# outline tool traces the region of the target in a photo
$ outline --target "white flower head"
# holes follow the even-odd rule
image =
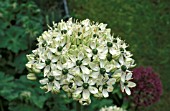
[[[84,105],[87,105],[91,103],[91,97],[93,96],[97,98],[105,98],[109,97],[110,92],[114,91],[114,84],[120,83],[122,91],[124,91],[128,94],[130,94],[130,88],[135,86],[133,82],[130,82],[132,74],[130,68],[135,67],[131,52],[127,50],[128,45],[125,42],[125,41],[111,35],[111,29],[107,28],[107,24],[101,23],[92,22],[88,19],[82,21],[74,20],[71,17],[67,22],[63,21],[56,23],[53,22],[53,26],[51,28],[49,25],[49,30],[43,32],[41,36],[37,38],[38,43],[37,48],[33,50],[31,54],[27,55],[28,61],[26,65],[29,72],[27,76],[29,80],[39,80],[42,89],[44,89],[48,92],[52,92],[57,93],[63,90],[67,94]]]
[[[102,108],[101,107],[100,111],[127,111],[122,108],[116,106],[112,106],[106,107],[106,106]]]

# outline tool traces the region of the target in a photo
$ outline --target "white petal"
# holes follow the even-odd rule
[[[114,78],[121,78],[121,74],[122,75],[119,71],[116,70],[112,76]]]
[[[74,78],[74,76],[69,74],[67,74],[67,78],[65,78],[69,81]]]
[[[126,80],[130,80],[132,77],[132,73],[130,71],[128,74],[127,72],[126,79]]]
[[[98,93],[98,89],[96,87],[90,86],[89,87],[89,91],[93,94],[94,94]]]
[[[120,65],[124,65],[124,60],[122,55],[119,59],[119,62],[122,64]]]
[[[83,81],[79,80],[76,80],[76,84],[79,86],[82,86],[83,85]]]
[[[132,88],[133,87],[137,86],[136,85],[136,83],[129,81],[127,86]]]
[[[85,99],[89,99],[90,95],[90,94],[89,90],[85,89],[83,91],[83,98]]]
[[[102,92],[103,88],[102,86],[99,86],[99,91]]]
[[[100,68],[104,68],[105,67],[105,63],[102,59],[100,62]]]
[[[84,54],[81,52],[79,52],[78,55],[78,60],[82,60],[84,58]]]
[[[47,90],[48,88],[47,92],[51,91],[53,87],[52,83],[48,83],[50,84],[47,84]]]
[[[130,89],[126,86],[125,87],[125,92],[129,95],[131,95],[131,93]]]
[[[107,54],[108,53],[102,52],[100,53],[98,53],[99,58],[103,60],[104,59],[106,58]]]
[[[68,85],[64,85],[63,84],[62,89],[67,92],[69,89]]]
[[[121,76],[121,81],[124,82],[125,82],[125,78],[126,74],[124,72]]]
[[[105,66],[106,72],[110,72],[111,69],[113,69],[113,65],[109,65],[109,64]]]
[[[115,78],[110,78],[112,79],[109,79],[107,83],[108,85],[112,85],[115,84],[116,80]]]
[[[98,78],[99,72],[92,72],[91,77],[95,78],[94,79]]]
[[[54,57],[53,57],[51,61],[53,62],[53,63],[58,61],[59,58],[56,56]]]
[[[87,57],[90,58],[91,58],[93,54],[91,53],[86,53]]]
[[[89,59],[84,59],[82,62],[83,65],[88,65],[89,63]]]
[[[95,71],[98,71],[99,69],[98,65],[92,62],[90,63],[89,64],[90,68]]]
[[[45,78],[39,81],[39,82],[44,85],[48,83],[49,82],[48,78]]]
[[[114,91],[113,90],[113,85],[112,87],[111,85],[107,87],[107,91],[110,92]]]
[[[60,89],[60,85],[58,81],[54,81],[54,85],[57,90],[59,90]]]
[[[81,87],[79,87],[79,89],[78,87],[74,93],[76,94],[80,94],[82,92],[83,88]]]
[[[88,75],[82,75],[82,78],[85,83],[88,83],[89,77]]]
[[[59,76],[63,73],[62,72],[58,70],[53,70],[55,71],[52,71],[53,76]]]
[[[89,79],[88,84],[91,85],[95,85],[96,81],[97,80],[91,79]]]
[[[62,70],[63,67],[62,66],[61,62],[58,62],[57,64],[57,68],[60,70]]]
[[[76,74],[80,74],[80,69],[77,65],[73,70],[74,70]]]
[[[76,65],[71,62],[72,61],[67,61],[67,63],[66,67],[69,69],[75,66]]]
[[[52,53],[55,53],[57,51],[56,48],[49,48]]]
[[[109,51],[112,55],[116,55],[117,53],[117,49],[116,51],[113,47],[109,49]]]
[[[50,53],[47,53],[47,58],[51,60],[52,58],[52,53],[48,52]]]
[[[107,98],[109,95],[106,89],[103,89],[102,93],[105,98]]]
[[[108,52],[108,48],[106,47],[105,46],[102,52],[102,54],[106,55]]]
[[[51,63],[50,66],[51,66],[51,70],[56,70],[56,64]]]
[[[115,66],[118,68],[122,67],[121,66],[118,62],[115,62]]]
[[[31,68],[33,64],[34,63],[28,62],[26,65],[27,68]]]
[[[95,42],[91,42],[90,45],[91,49],[95,49],[96,47],[96,43]]]
[[[92,53],[92,50],[88,47],[84,47],[85,49],[88,53]]]
[[[50,66],[49,65],[45,67],[44,72],[44,77],[48,75],[46,74],[48,74],[50,70]]]
[[[123,82],[120,82],[121,87],[121,91],[124,92],[125,87]]]
[[[44,63],[39,63],[38,65],[37,63],[35,67],[38,69],[42,69],[47,65]]]
[[[75,63],[77,59],[76,58],[75,56],[70,56],[71,61],[74,63]]]
[[[63,39],[60,44],[60,46],[64,47],[63,46],[65,45],[65,41]]]
[[[100,45],[101,46],[97,47],[97,49],[99,53],[104,51],[104,46]]]
[[[81,66],[81,71],[82,69],[83,74],[90,74],[90,70],[86,67],[85,66]]]

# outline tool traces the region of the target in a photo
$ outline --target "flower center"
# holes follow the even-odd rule
[[[89,85],[88,83],[83,83],[83,88],[86,89],[90,86]]]
[[[48,46],[47,45],[47,43],[45,41],[42,43],[42,47]]]
[[[112,56],[109,52],[107,55],[108,56],[106,56],[108,61],[111,61],[112,60]]]
[[[39,57],[39,55],[37,53],[35,56],[35,59],[38,59]]]
[[[54,77],[53,76],[49,76],[48,78],[50,82],[54,81]]]
[[[64,68],[62,71],[62,74],[66,75],[68,72],[68,70]]]
[[[69,83],[68,87],[71,88],[73,87],[73,83]]]
[[[103,84],[103,89],[107,89],[107,84],[105,84],[104,86]]]
[[[119,49],[121,50],[119,51],[124,52],[124,49],[122,48]]]
[[[117,43],[117,40],[115,39],[112,41],[115,43]]]
[[[93,34],[93,37],[96,38],[97,36],[97,34]]]
[[[82,62],[81,60],[77,60],[76,63],[77,66],[79,66],[83,63]]]
[[[83,32],[78,32],[78,36],[80,36],[82,33]]]
[[[124,85],[127,86],[128,84],[128,82],[125,82]]]
[[[52,60],[48,59],[45,61],[46,65],[48,65],[52,62],[50,61]]]
[[[127,69],[128,68],[124,65],[121,66],[122,71],[126,71]]]
[[[101,74],[105,74],[106,73],[106,69],[104,68],[100,68],[100,72]]]
[[[95,56],[98,52],[98,50],[97,49],[93,49],[92,52]]]
[[[62,35],[63,34],[66,34],[67,32],[67,30],[61,30]]]
[[[61,52],[63,48],[64,47],[60,46],[56,49],[60,52]]]
[[[111,42],[107,42],[107,46],[110,47],[114,46],[113,45]]]

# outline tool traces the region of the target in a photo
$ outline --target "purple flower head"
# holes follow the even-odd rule
[[[133,80],[136,84],[136,87],[132,88],[132,99],[134,103],[138,106],[147,106],[152,104],[158,101],[159,100],[162,93],[162,86],[161,81],[159,77],[153,70],[151,67],[143,68],[145,67],[138,67],[133,70]]]

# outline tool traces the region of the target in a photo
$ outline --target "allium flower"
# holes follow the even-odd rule
[[[135,68],[133,71],[133,79],[134,77],[133,81],[138,85],[136,87],[132,89],[132,95],[131,97],[134,103],[138,106],[147,106],[152,104],[159,100],[162,93],[162,86],[159,76],[155,73],[151,67],[143,68],[145,67],[138,67],[140,68]]]
[[[87,75],[82,75],[82,80],[77,79],[76,84],[77,82],[77,86],[80,86],[75,90],[75,94],[79,94],[82,93],[83,100],[84,99],[86,100],[89,99],[90,95],[90,92],[92,94],[96,94],[98,91],[99,90],[95,87],[94,86],[96,83],[94,79],[88,77],[90,76]]]
[[[115,106],[110,106],[108,107],[104,107],[99,110],[102,111],[127,111],[119,107]]]
[[[127,73],[126,75],[124,73],[121,79],[122,79],[120,83],[121,84],[121,90],[122,90],[122,92],[124,92],[124,89],[126,93],[129,95],[131,94],[131,92],[129,88],[135,87],[137,85],[134,82],[130,81],[131,78],[132,78],[132,73],[131,72]],[[125,76],[124,76],[125,75]]]
[[[110,34],[111,30],[106,28],[107,24],[91,22],[87,19],[80,22],[74,21],[70,18],[67,22],[62,21],[57,24],[53,22],[53,27],[49,27],[49,30],[44,32],[38,39],[38,48],[32,51],[32,54],[27,55],[28,61],[26,65],[29,72],[28,76],[27,74],[28,79],[34,80],[42,77],[39,81],[42,86],[41,88],[47,90],[48,93],[50,91],[55,92],[59,92],[62,90],[70,96],[71,95],[73,99],[78,100],[81,104],[86,105],[91,103],[90,96],[101,97],[109,97],[109,92],[112,92],[114,89],[114,84],[121,83],[123,91],[129,94],[131,86],[129,80],[132,80],[131,76],[127,76],[131,73],[130,68],[134,67],[134,60],[131,58],[132,54],[125,49],[128,47],[125,42],[118,37],[115,37]],[[125,86],[126,82],[129,85]]]

